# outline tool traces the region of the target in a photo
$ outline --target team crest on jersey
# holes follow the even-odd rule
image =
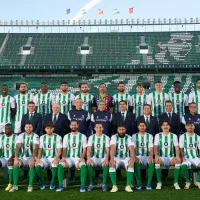
[[[168,146],[168,142],[164,142],[164,146]]]
[[[124,149],[124,145],[120,145],[120,149]]]
[[[145,145],[145,143],[141,143],[141,146],[144,147]]]
[[[141,106],[142,104],[142,102],[138,102],[138,105]]]
[[[76,143],[74,143],[73,142],[72,147],[76,147]]]
[[[51,146],[52,145],[48,144],[48,148],[51,148]]]
[[[97,148],[100,148],[102,146],[99,144],[97,144]]]
[[[193,144],[189,144],[189,147],[192,148],[193,146]]]
[[[66,104],[66,101],[62,101],[62,104]]]
[[[2,103],[3,108],[5,105],[5,103]]]
[[[45,104],[45,101],[43,99],[42,104]]]
[[[6,144],[6,148],[10,148],[10,144]]]
[[[158,98],[157,103],[160,104],[161,102],[160,98],[159,100]]]
[[[176,100],[176,103],[179,104],[181,102],[178,100]]]
[[[22,101],[22,104],[25,104],[25,101]]]
[[[28,149],[30,146],[30,144],[27,143],[26,146]]]

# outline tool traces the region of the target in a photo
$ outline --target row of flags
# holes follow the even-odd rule
[[[117,9],[113,9],[113,14],[118,14],[121,12]],[[98,9],[98,13],[99,15],[104,13],[105,12],[101,9]],[[134,7],[130,8],[129,9],[129,14],[133,13],[134,9]],[[86,14],[86,9],[82,9],[82,11],[81,9],[82,15]],[[66,12],[66,14],[70,14],[71,13],[71,9],[67,9]]]

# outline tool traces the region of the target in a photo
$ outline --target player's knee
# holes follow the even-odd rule
[[[86,166],[85,162],[80,162],[79,165],[80,169],[82,166]]]
[[[128,166],[127,171],[130,172],[134,172],[134,170],[133,166]]]
[[[59,162],[58,168],[59,167],[65,168],[66,167],[66,163],[64,162]]]
[[[116,172],[116,168],[114,167],[109,167],[109,172],[112,172],[110,173],[115,172]]]

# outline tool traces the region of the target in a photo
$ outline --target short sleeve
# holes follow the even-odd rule
[[[177,135],[173,134],[173,142],[175,147],[178,146],[179,146],[178,139]]]
[[[188,103],[192,103],[194,100],[194,92],[192,92],[189,94],[189,98]]]
[[[106,148],[109,148],[110,146],[110,139],[107,135],[106,137]]]
[[[200,151],[200,136],[196,136],[198,137],[198,148]]]
[[[136,134],[133,134],[132,137],[133,140],[136,145]]]
[[[23,143],[23,133],[21,133],[21,134],[17,136],[16,143]]]
[[[170,100],[169,96],[166,92],[165,94],[165,101],[168,100]]]
[[[85,148],[87,147],[87,139],[85,135],[82,135],[82,141],[83,145],[82,143],[84,149]]]
[[[184,134],[182,134],[179,139],[179,144],[180,148],[184,148]]]
[[[158,146],[159,144],[159,134],[156,134],[155,136],[154,145]]]
[[[38,106],[38,94],[36,94],[33,98],[33,100],[35,104],[35,106]]]
[[[34,136],[33,144],[38,144],[39,146],[39,137],[36,133]]]
[[[152,148],[154,146],[153,143],[153,137],[150,133],[149,136],[149,148]]]
[[[152,99],[152,94],[151,92],[148,96],[147,100],[147,104],[151,105]]]
[[[88,144],[87,145],[88,147],[92,147],[92,143],[93,135],[91,135],[88,140]]]
[[[135,144],[132,137],[130,136],[128,136],[128,146],[130,147],[131,146],[135,146]]]
[[[56,148],[62,148],[62,140],[61,136],[57,135],[56,146]]]
[[[40,137],[40,141],[39,148],[42,149],[43,149],[44,144],[43,143],[44,138],[43,140],[44,137],[42,136]]]
[[[0,149],[2,149],[2,135],[0,135]]]
[[[14,98],[12,96],[10,99],[11,108],[15,108],[16,107]]]
[[[116,145],[116,135],[114,135],[111,137],[110,144],[111,145]]]
[[[65,135],[63,141],[63,148],[67,148],[68,146],[68,135]]]
[[[187,106],[189,105],[188,101],[188,97],[185,93],[184,98],[184,102],[185,100],[184,105]]]
[[[128,104],[129,106],[133,106],[133,103],[132,96],[129,95],[128,98]]]

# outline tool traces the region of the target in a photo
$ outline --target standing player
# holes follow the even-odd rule
[[[174,173],[174,185],[175,189],[179,190],[180,188],[178,182],[180,170],[180,152],[179,148],[178,139],[176,135],[172,133],[169,132],[170,128],[169,120],[168,122],[167,120],[161,122],[161,126],[162,132],[157,134],[156,133],[154,144],[155,164],[155,168],[157,180],[158,181],[156,189],[160,189],[162,188],[161,175],[161,170],[160,166],[170,167],[171,166],[175,166]],[[174,154],[174,147],[176,152]]]
[[[40,87],[41,91],[41,92],[36,94],[34,97],[34,101],[36,108],[37,112],[41,114],[44,120],[45,115],[51,113],[51,108],[53,100],[53,96],[52,93],[48,92],[48,87],[47,83],[43,82]]]
[[[80,169],[80,175],[81,181],[80,192],[85,192],[86,172],[87,174],[85,160],[86,153],[87,141],[86,136],[81,133],[78,132],[78,123],[76,120],[72,120],[70,124],[71,132],[64,136],[63,142],[63,146],[62,159],[59,163],[58,168],[58,176],[59,186],[56,191],[60,193],[63,189],[64,170],[64,168],[70,168],[74,166],[78,169]]]
[[[8,167],[9,183],[5,190],[8,191],[12,188],[13,180],[13,171],[14,155],[16,143],[16,138],[17,138],[15,134],[12,134],[12,125],[10,124],[6,124],[5,127],[5,133],[4,135],[0,135],[0,148],[1,154],[0,163],[0,167],[5,168],[3,167]]]
[[[145,105],[147,101],[147,96],[144,92],[143,94],[144,89],[142,83],[141,84],[140,82],[136,84],[136,86],[137,94],[135,94],[132,96],[133,106],[133,112],[135,115],[137,120],[138,117],[143,115],[143,105]]]
[[[133,140],[135,144],[136,158],[134,165],[137,183],[136,189],[139,190],[142,188],[141,177],[141,171],[140,167],[141,165],[147,167],[148,165],[148,179],[146,187],[147,190],[151,190],[151,182],[153,177],[154,171],[153,151],[153,136],[150,134],[146,132],[146,127],[147,129],[145,122],[139,122],[138,127],[139,132],[133,135]]]
[[[164,93],[165,92],[161,89],[163,89],[163,85],[162,85],[161,81],[156,81],[155,84],[155,89],[157,90],[149,94],[147,101],[147,105],[148,104],[152,106],[152,116],[154,116],[158,118],[160,114],[161,115],[165,110],[165,101],[168,100],[169,100],[169,98],[168,94]]]
[[[134,162],[135,158],[134,147],[134,143],[131,137],[132,136],[127,135],[125,127],[123,125],[119,125],[117,131],[119,132],[111,137],[110,146],[110,165],[109,172],[111,180],[113,186],[111,192],[117,192],[118,190],[117,184],[116,181],[116,169],[117,169],[122,166],[123,167],[127,170],[127,183],[125,189],[125,191],[130,192],[134,192],[131,188],[131,183],[133,179],[134,173]]]
[[[115,113],[119,112],[119,102],[122,100],[126,101],[127,103],[128,110],[131,111],[132,109],[132,100],[131,96],[127,93],[125,91],[125,84],[123,82],[119,82],[117,87],[118,91],[118,93],[113,96],[115,107]]]
[[[188,97],[185,93],[181,92],[181,83],[179,81],[175,81],[173,85],[174,85],[174,93],[170,93],[169,95],[170,99],[172,102],[173,108],[173,112],[177,114],[179,114],[181,120],[184,115],[185,115],[185,111],[188,110]]]
[[[93,135],[89,137],[87,148],[87,158],[88,174],[89,184],[88,191],[91,191],[93,188],[93,168],[98,166],[103,168],[103,177],[102,190],[105,191],[107,190],[107,186],[106,185],[109,169],[108,164],[109,166],[109,149],[110,143],[109,145],[109,140],[108,136],[104,135],[103,132],[103,125],[99,122],[95,124],[95,128],[96,134]]]
[[[82,99],[83,103],[82,109],[88,111],[91,115],[92,111],[92,101],[94,96],[92,94],[88,93],[88,84],[86,83],[81,83],[80,86],[81,93],[78,95],[77,95],[75,99],[79,99],[78,98]]]
[[[40,139],[40,144],[39,148],[38,153],[36,164],[36,171],[38,175],[40,178],[42,184],[41,186],[41,190],[45,189],[46,185],[44,179],[42,171],[42,168],[47,169],[45,168],[51,167],[52,173],[52,179],[50,184],[50,188],[52,191],[55,187],[55,180],[57,173],[59,159],[62,151],[62,140],[61,136],[58,135],[53,132],[54,130],[54,126],[52,122],[48,122],[50,123],[45,124],[45,128],[46,134],[41,136]]]
[[[5,124],[10,123],[11,123],[11,115],[14,116],[15,112],[15,105],[14,98],[9,95],[8,94],[8,86],[6,85],[2,85],[1,90],[2,94],[0,96],[0,133],[6,132],[5,131]]]
[[[181,135],[179,140],[179,144],[181,149],[182,163],[181,167],[182,173],[185,179],[186,183],[184,189],[189,189],[191,184],[191,183],[188,172],[188,168],[192,166],[191,165],[197,168],[200,168],[200,159],[198,156],[198,150],[200,150],[200,136],[199,136],[195,133],[194,132],[195,126],[193,121],[187,121],[186,124],[186,128],[187,132]],[[200,172],[198,175],[196,184],[200,190]]]
[[[32,192],[33,190],[33,185],[35,174],[35,159],[36,157],[39,144],[39,136],[31,131],[33,130],[31,123],[26,123],[25,128],[25,132],[20,134],[17,138],[16,144],[16,148],[14,162],[14,166],[13,173],[14,183],[12,189],[8,192],[14,192],[19,189],[18,188],[19,168],[23,166],[24,167],[29,167],[29,184],[27,192]]]
[[[15,97],[16,109],[15,126],[14,133],[19,134],[21,131],[21,122],[22,116],[26,114],[28,111],[28,103],[31,101],[33,101],[33,94],[29,93],[27,93],[27,87],[26,83],[21,83],[19,88],[20,94],[16,95]]]
[[[61,92],[62,93],[57,94],[55,99],[55,103],[59,104],[60,106],[60,112],[63,114],[67,115],[68,113],[72,108],[74,101],[75,97],[72,93],[68,92],[68,86],[67,82],[61,82],[60,86]]]

